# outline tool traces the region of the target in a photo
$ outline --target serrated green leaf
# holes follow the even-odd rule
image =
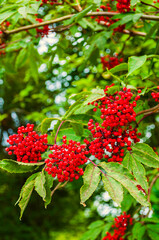
[[[58,138],[62,139],[63,135],[66,135],[67,136],[67,140],[69,140],[80,141],[81,139],[81,137],[76,135],[75,131],[71,128],[68,128],[64,129],[60,129],[58,133]]]
[[[91,92],[91,93],[84,102],[83,104],[86,105],[89,103],[90,103],[99,99],[105,97],[105,94],[103,89],[97,88],[95,90],[94,88]]]
[[[104,221],[100,220],[93,222],[88,226],[88,229],[92,229],[100,227],[104,225]]]
[[[30,199],[32,192],[34,188],[34,180],[31,181],[27,183],[29,184],[26,184],[21,195],[21,199],[18,205],[19,205],[20,209],[21,209],[20,218],[21,219],[25,209]]]
[[[122,71],[128,71],[128,64],[126,63],[122,63],[118,65],[111,69],[110,68],[110,72],[114,74],[114,73]]]
[[[159,234],[150,230],[148,230],[148,234],[151,240],[158,240],[159,236]]]
[[[145,165],[150,166],[148,167],[159,168],[159,158],[158,156],[153,150],[150,146],[144,143],[139,143],[135,144],[132,148],[133,152],[132,150],[133,157],[138,161],[141,162]]]
[[[52,121],[55,120],[59,120],[59,121],[62,119],[58,118],[46,118],[41,122],[40,127],[40,129],[42,134],[46,133],[48,129],[49,128]]]
[[[24,48],[21,50],[20,51],[16,59],[15,65],[16,69],[20,68],[25,64],[27,57],[27,50],[28,49]]]
[[[101,232],[103,229],[103,227],[99,227],[99,228],[92,229],[86,232],[80,239],[81,240],[95,240]]]
[[[51,200],[51,189],[53,185],[54,177],[53,179],[52,175],[50,175],[45,171],[44,175],[45,173],[45,180],[46,178],[45,185],[46,192],[45,203],[45,208],[47,208],[47,205],[50,204]]]
[[[145,64],[147,57],[146,55],[142,56],[138,56],[140,57],[133,56],[129,58],[128,63],[128,72],[127,76],[131,75],[133,72],[141,67]]]
[[[15,205],[18,204],[18,203],[22,197],[23,191],[24,191],[26,186],[32,181],[35,179],[38,174],[38,172],[33,174],[26,180],[26,181],[22,188],[21,189],[19,197],[15,204]]]
[[[40,166],[44,164],[43,162],[39,163],[25,163],[19,162],[12,160],[8,159],[4,159],[0,161],[0,168],[10,173],[23,173],[33,171],[35,170]]]
[[[102,234],[101,236],[103,240],[103,237],[105,237],[107,232],[109,231],[112,226],[113,222],[112,222],[105,224],[105,225],[103,229]]]
[[[136,4],[140,1],[138,0],[131,0],[131,6],[137,5]]]
[[[85,204],[85,201],[89,199],[96,189],[98,185],[101,178],[100,175],[100,169],[92,164],[88,164],[86,168],[83,176],[84,184],[81,188],[80,191],[80,196],[82,205],[84,202]]]
[[[106,174],[107,175],[102,175],[102,179],[104,186],[105,190],[107,191],[114,202],[116,202],[121,208],[121,203],[123,199],[123,189],[120,183],[115,180],[111,177]]]
[[[146,230],[145,226],[141,226],[143,225],[139,222],[138,222],[133,225],[132,234],[132,239],[135,240],[142,240],[145,232]]]
[[[133,174],[136,179],[141,186],[146,192],[147,194],[148,190],[148,184],[146,176],[145,177],[146,173],[145,168],[144,169],[143,165],[134,158],[132,158],[133,172]]]
[[[126,167],[131,173],[133,170],[132,161],[132,157],[130,153],[128,152],[125,156],[122,162],[123,166]]]
[[[142,192],[138,190],[139,189],[135,186],[139,184],[135,181],[133,176],[128,170],[118,163],[107,163],[103,162],[99,165],[107,172],[108,175],[112,177],[124,186],[137,201],[144,206],[149,206],[149,204],[146,198]]]
[[[39,172],[35,180],[35,189],[36,191],[43,199],[44,200],[46,196],[45,182],[46,182],[44,171],[40,171],[42,172]]]
[[[75,132],[77,136],[82,136],[83,132],[83,125],[79,123],[71,123],[72,126],[74,131]]]

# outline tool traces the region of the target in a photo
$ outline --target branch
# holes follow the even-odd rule
[[[141,111],[136,114],[136,116],[138,116],[142,114],[148,115],[146,114],[151,114],[159,112],[159,104],[154,107]]]
[[[157,9],[158,11],[159,9],[159,7],[156,6],[151,4],[146,3],[142,1],[140,2],[145,5],[150,6]]]
[[[51,194],[52,197],[54,193],[57,189],[64,187],[68,182],[67,180],[62,186],[60,181],[52,191]]]
[[[47,21],[40,23],[25,26],[15,29],[11,30],[7,30],[4,32],[7,36],[8,35],[31,29],[36,28],[43,26],[52,24],[64,21],[65,20],[69,19],[75,15],[76,14],[70,14],[59,18]],[[84,16],[86,17],[95,16],[114,16],[120,14],[116,12],[90,12],[92,13],[88,13]],[[145,15],[141,16],[141,20],[142,19],[150,20],[159,21],[159,16],[151,15]]]
[[[150,203],[150,196],[152,188],[155,183],[159,177],[159,172],[153,179],[148,190],[148,200]]]
[[[98,165],[93,162],[92,160],[88,159],[94,166],[98,168]],[[106,174],[99,168],[102,174],[104,174],[106,177]]]

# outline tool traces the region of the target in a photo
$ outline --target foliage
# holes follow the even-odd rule
[[[64,239],[68,238],[85,240],[104,239],[106,232],[113,234],[114,217],[125,211],[133,217],[133,225],[129,226],[123,239],[135,240],[146,239],[158,239],[158,219],[159,211],[158,204],[159,190],[158,186],[159,150],[157,133],[159,129],[158,121],[159,117],[158,93],[159,65],[159,17],[158,13],[159,3],[154,1],[127,1],[120,11],[120,1],[82,1],[38,1],[28,0],[22,1],[0,0],[0,22],[1,26],[0,37],[0,123],[1,129],[0,133],[1,155],[0,167],[2,171],[3,184],[0,193],[6,194],[5,187],[10,173],[15,183],[12,188],[17,188],[19,178],[22,186],[17,203],[21,209],[20,220],[25,221],[27,212],[30,206],[34,205],[30,212],[38,211],[36,204],[32,204],[36,198],[43,200],[47,212],[44,217],[49,221],[55,216],[48,213],[51,209],[57,217],[54,202],[59,206],[58,211],[69,203],[69,210],[73,201],[83,204],[76,208],[77,214],[74,221],[77,226],[75,234],[79,229],[79,234],[70,236],[69,230],[60,235],[61,224],[57,226],[57,234],[51,236],[50,232],[42,237],[45,239]],[[101,132],[104,117],[101,117],[100,105],[105,97],[110,98],[110,103],[104,105],[107,110],[112,101],[117,101],[119,92],[123,91],[127,93],[130,88],[134,99],[130,101],[132,105],[135,100],[133,108],[136,119],[121,127],[123,135],[130,132],[129,126],[141,133],[140,142],[134,141],[129,136],[125,143],[121,162],[109,162],[111,154],[105,151],[109,159],[102,158],[90,152],[89,145],[95,138],[103,140],[104,136],[94,137],[88,124],[90,120],[97,124],[95,128],[98,133],[97,126],[99,126]],[[29,162],[19,162],[15,156],[8,159],[5,149],[8,145],[7,138],[16,133],[18,127],[26,124],[33,121],[37,127],[36,131],[38,135],[47,133],[48,150],[41,155],[42,160],[37,163]],[[88,162],[82,166],[83,171],[78,169],[80,164],[76,163],[75,175],[69,175],[67,182],[57,174],[65,175],[64,173],[48,174],[53,163],[45,160],[51,158],[53,162],[55,157],[49,157],[52,152],[56,155],[57,147],[48,149],[52,146],[59,145],[66,149],[69,140],[73,140],[67,150],[76,155],[80,153],[86,155]],[[115,214],[97,213],[94,209],[94,204],[103,192],[107,192],[110,199],[107,205],[111,208],[115,207]],[[84,218],[84,206],[90,213],[88,231],[83,230],[88,222]],[[83,227],[78,227],[78,219],[80,215],[83,223]],[[66,202],[60,199],[65,193],[68,197]],[[30,237],[36,240],[40,232]],[[63,158],[64,149],[57,156]],[[74,145],[79,146],[79,150],[74,151]],[[68,210],[66,215],[72,217]],[[108,117],[114,114],[109,112]],[[23,138],[27,141],[24,132]],[[6,188],[11,189],[8,183]],[[71,222],[68,227],[74,226]],[[115,126],[112,131],[117,131]],[[71,169],[70,164],[66,167]],[[108,142],[109,147],[112,142]],[[137,95],[140,99],[136,100]],[[74,180],[71,184],[70,179]],[[40,197],[36,196],[36,192]]]

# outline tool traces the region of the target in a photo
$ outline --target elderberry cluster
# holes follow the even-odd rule
[[[113,227],[111,228],[114,228],[114,233],[112,234],[108,232],[107,232],[106,236],[101,240],[123,240],[123,236],[125,235],[127,228],[130,224],[131,226],[133,222],[133,219],[132,219],[130,214],[127,215],[124,211],[124,213],[116,218],[115,219],[115,224],[111,226]]]
[[[78,180],[81,175],[83,175],[83,169],[78,167],[81,165],[85,164],[87,161],[87,159],[85,155],[88,154],[88,150],[87,152],[85,148],[86,147],[85,145],[81,145],[80,142],[78,142],[71,140],[67,141],[66,136],[63,136],[63,144],[60,146],[56,144],[49,148],[51,149],[53,153],[49,154],[49,158],[45,160],[45,162],[47,166],[45,170],[53,177],[57,177],[59,182],[69,181],[73,181],[73,179],[74,179]]]
[[[159,102],[159,92],[152,92],[151,94],[153,99],[157,102]],[[158,91],[159,90],[159,86],[157,86]]]
[[[6,148],[5,150],[7,151],[9,155],[15,154],[17,158],[17,161],[27,163],[36,163],[36,162],[41,160],[41,153],[45,152],[48,147],[47,144],[47,134],[46,134],[39,136],[34,130],[33,132],[34,124],[27,124],[27,127],[22,126],[18,128],[18,134],[15,134],[11,135],[7,141],[11,146]]]
[[[129,12],[131,10],[130,7],[130,0],[117,0],[117,5],[116,3],[117,10],[121,13]]]
[[[101,116],[100,116],[103,121],[101,125],[98,122],[94,123],[93,119],[90,119],[88,123],[88,128],[91,132],[92,137],[90,141],[87,139],[83,140],[87,145],[90,154],[94,155],[97,159],[101,160],[103,158],[107,159],[109,163],[110,162],[122,162],[125,148],[130,151],[132,143],[136,143],[140,141],[138,137],[142,134],[138,133],[136,127],[133,128],[131,124],[135,121],[136,114],[134,110],[136,103],[140,97],[138,94],[133,101],[133,94],[130,89],[124,87],[122,91],[117,91],[112,95],[107,92],[111,86],[115,85],[113,84],[110,86],[106,86],[105,90],[105,97],[102,98],[92,103],[96,108],[92,109],[95,111],[99,108],[101,112]]]
[[[101,62],[103,66],[103,69],[107,68],[109,69],[113,68],[118,65],[122,62],[123,62],[123,58],[121,58],[119,59],[117,54],[116,54],[112,57],[109,55],[108,55],[101,57]]]

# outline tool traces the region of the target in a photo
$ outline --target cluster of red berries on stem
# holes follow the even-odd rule
[[[114,233],[112,234],[108,232],[107,232],[106,236],[101,240],[123,240],[123,237],[125,234],[128,226],[133,224],[133,220],[130,214],[127,215],[124,211],[124,213],[116,218],[115,219],[115,224],[111,227],[114,228]]]
[[[6,148],[5,150],[7,151],[9,155],[15,154],[18,162],[31,163],[35,163],[41,160],[41,154],[46,151],[47,147],[48,149],[47,142],[47,134],[41,135],[40,136],[35,132],[37,131],[33,131],[34,125],[35,124],[27,124],[27,127],[22,126],[18,128],[18,134],[15,134],[11,135],[7,141],[11,146]]]
[[[113,68],[118,65],[122,62],[123,62],[123,58],[118,58],[118,55],[116,54],[112,57],[109,55],[108,55],[101,57],[101,62],[103,66],[103,69],[107,68],[109,69]]]
[[[151,95],[153,99],[157,102],[159,102],[159,92],[152,92]],[[159,90],[159,86],[157,86],[158,91]]]
[[[49,148],[52,152],[45,161],[46,165],[45,170],[53,177],[57,177],[58,181],[60,182],[77,180],[83,174],[83,170],[80,166],[87,162],[87,155],[92,155],[100,160],[104,158],[109,162],[122,162],[125,150],[131,151],[131,147],[132,143],[140,142],[138,136],[142,135],[137,132],[136,124],[134,124],[136,115],[134,108],[140,97],[139,95],[134,96],[131,90],[125,87],[119,91],[111,92],[111,88],[114,84],[106,87],[104,91],[105,95],[104,97],[93,102],[91,104],[95,106],[93,110],[94,112],[100,109],[101,115],[100,114],[101,123],[95,122],[91,118],[88,123],[88,129],[91,133],[90,140],[86,139],[84,141],[85,144],[81,145],[82,143],[71,140],[67,141],[66,136],[63,136],[63,145],[58,145],[54,144]],[[34,163],[41,160],[41,153],[45,152],[48,147],[47,142],[47,134],[39,136],[34,130],[33,132],[34,124],[27,124],[26,128],[23,126],[18,128],[18,134],[12,134],[7,141],[11,146],[5,149],[9,155],[15,154],[17,157],[17,161]],[[138,89],[138,93],[142,92]]]
[[[141,133],[137,133],[137,128],[131,125],[137,120],[135,119],[136,115],[134,108],[137,103],[136,103],[140,98],[139,94],[133,99],[134,96],[130,89],[124,87],[122,91],[117,91],[112,95],[107,92],[111,86],[115,85],[113,84],[110,86],[106,86],[105,90],[105,97],[102,98],[92,103],[96,107],[92,110],[96,111],[98,107],[101,112],[102,123],[100,125],[98,122],[94,123],[93,119],[90,119],[88,123],[88,128],[91,132],[92,136],[90,141],[86,139],[84,141],[87,145],[90,154],[94,155],[97,159],[101,160],[103,158],[107,159],[110,162],[122,162],[124,154],[125,148],[129,151],[131,151],[131,146],[133,142],[136,143],[141,140],[137,137],[141,135]]]
[[[59,182],[69,181],[78,180],[81,175],[83,175],[83,169],[78,166],[85,164],[87,161],[86,154],[88,154],[88,152],[85,145],[81,145],[80,142],[78,142],[71,140],[67,141],[66,136],[63,136],[63,143],[61,146],[55,144],[49,148],[51,149],[53,153],[49,154],[49,158],[45,160],[45,162],[47,166],[45,169],[52,177],[56,177],[57,176]]]

